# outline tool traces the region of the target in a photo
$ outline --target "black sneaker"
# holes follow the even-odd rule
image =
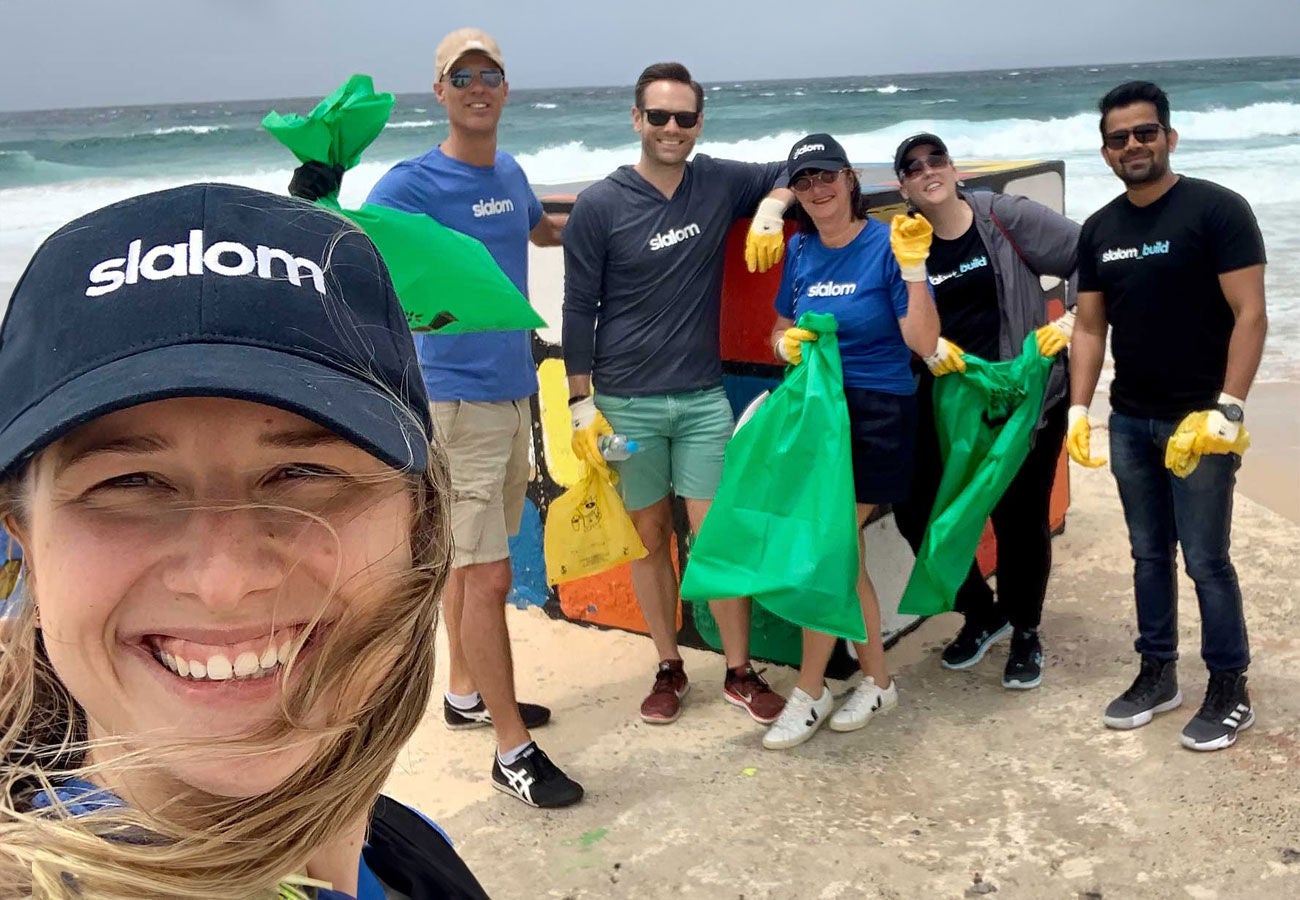
[[[570,806],[580,801],[585,793],[582,786],[565,775],[533,741],[523,753],[512,765],[503,765],[494,752],[492,778],[494,787],[519,799],[530,806],[541,808],[557,808]]]
[[[1009,623],[1003,620],[988,624],[968,617],[957,635],[945,648],[942,654],[941,663],[946,669],[959,670],[973,666],[980,661],[993,643],[1011,634],[1012,629]]]
[[[1148,724],[1156,714],[1172,710],[1181,705],[1183,697],[1177,683],[1176,660],[1160,660],[1143,654],[1139,674],[1129,689],[1109,704],[1104,715],[1105,726],[1117,729],[1133,729]]]
[[[1210,751],[1224,749],[1235,743],[1238,733],[1254,724],[1255,716],[1246,687],[1247,678],[1244,673],[1226,672],[1211,672],[1204,701],[1199,711],[1182,730],[1181,739],[1183,746],[1196,751]]]
[[[491,717],[481,697],[474,707],[465,711],[452,705],[444,695],[444,719],[448,730],[464,730],[491,725]],[[520,702],[518,707],[525,728],[531,731],[546,724],[551,719],[551,711],[546,707],[540,705]]]
[[[1015,630],[1012,635],[1009,655],[1002,681],[1003,688],[1025,690],[1035,688],[1041,684],[1043,657],[1038,632],[1034,630]]]

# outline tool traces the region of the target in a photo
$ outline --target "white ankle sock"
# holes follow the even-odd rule
[[[504,753],[499,750],[497,753],[498,759],[502,765],[511,765],[515,763],[532,744],[533,742],[530,740]]]
[[[446,700],[455,708],[462,710],[469,710],[476,706],[480,701],[480,694],[476,691],[463,695],[453,693],[449,691],[445,693]]]

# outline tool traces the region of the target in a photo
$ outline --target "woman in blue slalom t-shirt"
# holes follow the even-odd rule
[[[904,500],[910,487],[916,414],[915,386],[909,363],[914,350],[937,375],[964,369],[957,350],[939,337],[938,315],[926,284],[924,262],[929,242],[929,225],[922,219],[896,218],[893,229],[868,216],[859,181],[841,145],[828,134],[813,134],[794,144],[787,162],[791,189],[795,192],[800,230],[789,242],[776,303],[778,319],[771,338],[776,357],[796,365],[802,361],[801,343],[817,339],[814,333],[793,326],[804,311],[835,315],[852,439],[852,458],[859,531],[878,505]],[[873,715],[897,705],[897,689],[887,670],[881,638],[879,602],[864,562],[857,586],[869,642],[855,645],[864,678],[839,710],[832,715],[833,699],[823,677],[837,638],[805,628],[799,679],[781,715],[765,735],[764,747],[782,750],[805,742],[829,719],[833,731],[852,731],[864,727]]]
[[[0,637],[0,897],[175,898],[478,898],[486,895],[436,825],[380,793],[397,754],[421,720],[431,691],[438,601],[450,564],[447,469],[439,448],[431,447],[428,405],[413,344],[385,268],[369,240],[347,222],[305,203],[240,187],[189,185],[124,201],[73,221],[41,245],[12,296],[0,334],[0,520],[24,550],[17,611]]]

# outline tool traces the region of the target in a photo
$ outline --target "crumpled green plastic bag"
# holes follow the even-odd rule
[[[953,610],[958,589],[968,573],[984,529],[985,522],[1026,459],[1034,430],[1041,414],[1043,399],[1053,360],[1039,354],[1034,334],[1027,336],[1020,357],[996,364],[965,354],[966,372],[936,378],[933,393],[936,424],[944,469],[929,523],[907,586],[898,606],[901,614],[929,616]]]
[[[867,639],[856,587],[860,563],[849,422],[834,316],[806,312],[797,324],[821,335],[817,341],[803,344],[803,363],[790,369],[784,381],[737,432],[726,448],[721,485],[691,549],[681,587],[682,598],[693,601],[748,596],[768,611],[791,623],[856,641]]]
[[[443,226],[432,217],[365,203],[359,210],[341,209],[335,194],[318,200],[317,204],[351,220],[370,236],[385,262],[411,329],[446,334],[543,328],[546,323],[478,240]],[[370,76],[355,75],[319,103],[307,117],[271,112],[263,119],[262,126],[293,152],[300,162],[314,161],[351,168],[359,162],[362,153],[384,129],[394,102],[393,94],[376,94]]]

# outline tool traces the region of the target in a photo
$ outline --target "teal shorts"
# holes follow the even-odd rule
[[[734,428],[733,411],[722,387],[704,390],[642,397],[624,397],[596,394],[595,403],[616,433],[639,442],[640,449],[625,461],[612,463],[619,475],[618,487],[627,510],[639,510],[650,506],[672,493],[682,498],[712,500],[720,484],[725,448]]]

